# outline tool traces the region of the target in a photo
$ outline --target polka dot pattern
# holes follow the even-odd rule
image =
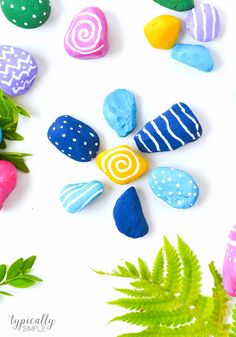
[[[48,131],[48,138],[50,141],[58,150],[72,159],[81,162],[88,162],[94,159],[97,155],[99,148],[100,143],[99,138],[97,134],[91,127],[84,123],[70,116],[65,115],[57,118],[55,122],[51,125]]]
[[[183,171],[174,168],[164,167],[158,167],[152,171],[149,177],[149,183],[150,187],[156,196],[157,196],[161,199],[174,208],[185,209],[192,207],[196,202],[198,198],[199,194],[199,189],[196,183],[191,176],[187,173]]]
[[[5,0],[1,2],[2,10],[7,19],[14,24],[22,28],[30,29],[39,27],[47,21],[50,15],[51,11],[51,5],[49,0]]]

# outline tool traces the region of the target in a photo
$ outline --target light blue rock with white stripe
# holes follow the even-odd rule
[[[60,194],[60,200],[62,204],[66,211],[73,214],[76,213],[80,212],[82,209],[86,207],[98,198],[103,192],[103,185],[101,182],[97,181],[94,181],[90,182],[73,184],[69,184],[65,186],[62,190]]]
[[[177,103],[179,104],[174,104],[171,108],[159,116],[155,119],[149,122],[136,134],[134,138],[137,146],[141,152],[150,153],[169,151],[175,150],[189,143],[193,142],[197,140],[201,137],[202,133],[202,128],[197,118],[191,110],[186,104],[182,103]]]
[[[197,184],[191,176],[187,173],[181,170],[173,168],[167,167],[159,167],[154,169],[151,173],[149,177],[149,184],[151,189],[155,195],[174,208],[182,209],[186,209],[191,208],[195,204],[198,199],[199,195],[199,188]]]

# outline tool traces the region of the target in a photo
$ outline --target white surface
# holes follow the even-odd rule
[[[107,325],[108,321],[121,311],[105,303],[117,296],[112,287],[121,286],[121,280],[97,276],[89,268],[109,270],[116,266],[122,258],[133,261],[139,256],[151,264],[165,234],[175,243],[177,232],[189,243],[199,256],[204,272],[204,289],[208,292],[211,281],[206,265],[213,259],[221,270],[228,232],[235,223],[235,210],[236,170],[235,151],[236,95],[234,83],[236,60],[235,56],[236,4],[234,0],[220,1],[208,1],[219,9],[222,21],[222,34],[215,41],[207,44],[215,59],[215,71],[209,74],[202,73],[176,62],[170,58],[170,52],[151,49],[143,34],[143,25],[158,14],[169,13],[184,18],[186,13],[173,12],[158,5],[151,0],[107,1],[53,0],[52,4],[53,12],[49,22],[37,30],[23,30],[9,23],[1,13],[0,18],[0,28],[1,44],[10,44],[30,51],[37,60],[39,67],[39,76],[32,89],[25,95],[17,98],[17,102],[31,112],[32,119],[21,118],[18,131],[25,136],[25,142],[9,144],[9,150],[30,152],[35,155],[26,161],[31,171],[29,175],[19,173],[18,187],[9,198],[0,214],[1,237],[0,252],[1,263],[10,263],[20,256],[27,257],[33,254],[39,256],[33,271],[44,279],[44,283],[28,290],[14,290],[15,298],[0,298],[0,336],[25,336],[25,332],[12,332],[8,315],[13,314],[20,318],[35,317],[47,313],[57,322],[47,336],[90,336],[114,337],[129,330],[129,325],[115,323]],[[150,233],[145,238],[134,241],[121,235],[115,227],[112,212],[115,201],[128,186],[113,185],[93,163],[86,164],[78,163],[59,153],[49,142],[46,135],[49,126],[58,115],[69,114],[93,126],[101,138],[101,150],[124,143],[134,146],[133,135],[125,139],[119,139],[105,122],[102,113],[103,100],[107,94],[117,88],[128,88],[137,95],[138,111],[138,129],[147,121],[168,109],[172,104],[181,101],[186,102],[198,116],[203,126],[204,136],[197,142],[170,153],[146,155],[151,167],[170,165],[187,171],[198,181],[201,191],[200,201],[193,209],[183,211],[173,209],[154,196],[148,187],[146,175],[133,184],[137,187],[150,228]],[[75,14],[87,5],[98,5],[106,14],[109,25],[111,50],[107,57],[93,61],[79,61],[68,56],[63,47],[63,38],[69,24]],[[92,205],[78,215],[67,214],[60,205],[58,198],[59,191],[67,183],[87,181],[100,178],[105,184],[105,193]],[[183,34],[180,42],[198,43],[188,36]],[[39,336],[37,332],[29,336]]]

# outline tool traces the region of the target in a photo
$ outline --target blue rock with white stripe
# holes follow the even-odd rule
[[[66,211],[73,214],[76,213],[80,212],[82,209],[86,207],[98,198],[103,192],[103,185],[101,182],[97,181],[94,181],[90,182],[73,184],[69,184],[65,186],[62,190],[60,194],[60,200],[62,204]]]
[[[191,176],[187,173],[181,170],[173,168],[167,167],[159,167],[154,169],[151,173],[149,177],[149,184],[151,189],[155,195],[174,208],[181,209],[186,209],[191,208],[195,204],[198,199],[199,195],[199,188],[197,184]]]
[[[136,134],[134,138],[137,146],[141,152],[150,153],[169,151],[175,150],[189,143],[193,142],[197,140],[201,137],[202,133],[202,128],[197,118],[191,110],[186,104],[182,103],[178,103],[173,105],[170,109],[159,116],[155,119],[149,122]]]
[[[58,117],[50,127],[48,131],[48,138],[51,143],[62,153],[74,160],[81,162],[88,162],[92,160],[96,157],[99,150],[100,142],[98,134],[88,125],[77,119],[67,115],[63,115]]]

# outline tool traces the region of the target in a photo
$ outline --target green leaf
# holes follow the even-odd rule
[[[25,260],[24,260],[22,268],[23,273],[27,273],[30,272],[36,260],[36,256],[32,256],[30,257]]]
[[[31,156],[31,154],[23,153],[16,153],[4,152],[0,152],[0,160],[7,160],[14,164],[18,170],[22,171],[23,172],[28,173],[29,171],[28,167],[27,166],[24,161],[23,157],[27,156]]]
[[[10,131],[5,130],[7,131],[3,131],[3,137],[8,140],[21,141],[24,139],[22,136],[14,131],[8,130]]]
[[[131,263],[126,261],[125,263],[127,268],[127,269],[131,275],[135,278],[139,278],[139,272],[137,268],[136,268],[134,264]]]
[[[13,296],[13,295],[9,293],[4,291],[0,291],[0,295],[9,296]]]
[[[7,147],[6,143],[4,139],[2,139],[2,142],[0,144],[0,149],[5,149]]]
[[[28,274],[24,274],[24,279],[31,280],[37,282],[41,282],[44,281],[40,278],[36,276]]]
[[[18,288],[28,288],[32,286],[36,283],[34,280],[32,280],[25,278],[19,278],[17,279],[8,281],[7,284],[13,287]]]
[[[22,271],[23,262],[23,258],[21,258],[17,260],[9,267],[7,274],[7,278],[6,279],[7,281],[16,277],[20,275]]]
[[[236,305],[235,305],[232,312],[232,321],[231,332],[229,336],[230,337],[236,337]]]
[[[3,265],[0,265],[0,282],[2,282],[5,277],[7,268],[5,264],[1,264]]]
[[[153,282],[159,284],[157,285],[162,285],[164,278],[164,262],[163,249],[160,249],[158,253],[153,266],[151,278]]]
[[[151,272],[150,272],[148,267],[146,263],[140,258],[138,258],[138,261],[140,273],[142,279],[149,280],[151,276]]]
[[[17,112],[22,115],[24,115],[26,117],[30,118],[31,117],[29,113],[24,109],[21,107],[17,106],[16,109],[17,107]]]

